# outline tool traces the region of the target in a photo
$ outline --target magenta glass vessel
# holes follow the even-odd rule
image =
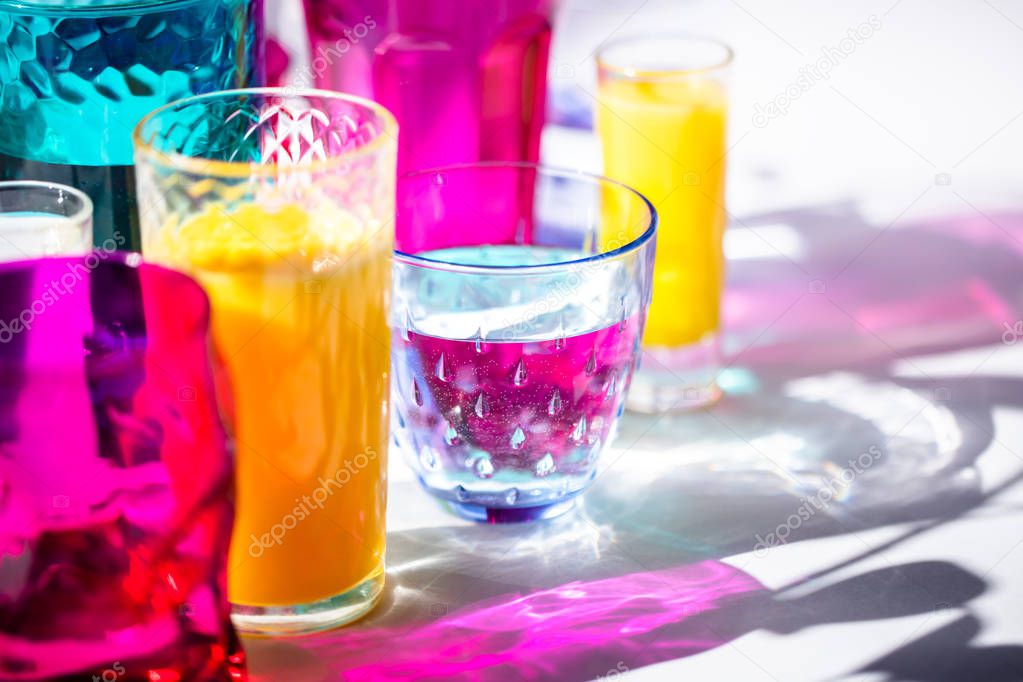
[[[553,0],[305,0],[312,58],[309,73],[298,73],[299,84],[334,89],[375,99],[396,115],[402,133],[399,140],[399,173],[447,164],[482,160],[537,161],[544,110]]]
[[[208,302],[200,287],[182,274],[138,262],[138,256],[97,251],[83,257],[27,261],[0,265],[0,680],[228,681],[246,679],[244,657],[230,623],[225,587],[226,560],[233,513],[233,471],[231,455],[213,387],[214,366],[208,352]]]

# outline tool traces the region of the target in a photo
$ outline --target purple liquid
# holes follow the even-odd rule
[[[638,315],[598,331],[559,339],[522,342],[497,342],[443,339],[398,329],[392,341],[394,384],[394,427],[396,442],[413,460],[412,465],[430,492],[461,506],[468,514],[495,521],[529,517],[530,508],[543,515],[541,509],[569,501],[585,487],[594,474],[597,459],[612,438],[632,373],[641,322]]]
[[[312,49],[312,74],[298,74],[322,88],[335,89],[375,99],[395,114],[400,125],[398,173],[449,164],[485,160],[537,161],[544,113],[547,66],[551,33],[549,18],[552,0],[306,0],[306,13]]]

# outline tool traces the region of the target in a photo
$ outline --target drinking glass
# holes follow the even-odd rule
[[[61,183],[83,189],[95,203],[97,247],[115,236],[124,250],[139,250],[137,201],[132,164],[131,131],[149,110],[191,94],[261,84],[262,0],[0,0],[0,156],[0,179],[30,179]]]
[[[20,260],[50,255],[83,255],[92,248],[92,204],[87,195],[73,188],[57,184],[29,181],[0,182],[0,261]]]
[[[141,217],[145,258],[188,270],[203,284],[212,299],[214,339],[234,389],[239,496],[228,579],[235,624],[248,631],[285,634],[321,629],[348,622],[366,613],[380,597],[384,578],[388,378],[389,360],[387,310],[393,240],[396,123],[390,113],[375,103],[335,93],[286,89],[259,89],[199,95],[161,108],[140,122],[135,134],[140,196],[153,208]]]
[[[425,488],[467,518],[495,523],[553,517],[568,510],[595,475],[597,461],[614,436],[637,357],[650,293],[657,214],[645,198],[630,188],[599,177],[525,164],[481,163],[422,171],[403,177],[399,184],[392,324],[392,434]]]
[[[296,75],[299,85],[310,84],[360,95],[380,102],[395,114],[403,131],[399,146],[398,173],[448,164],[482,160],[537,161],[544,115],[553,0],[304,0],[312,53],[309,69]]]
[[[602,144],[605,174],[635,187],[654,203],[662,219],[654,278],[654,293],[644,340],[643,367],[637,374],[628,407],[643,411],[692,408],[713,403],[721,394],[716,382],[720,361],[720,306],[724,277],[723,234],[726,223],[725,194],[727,80],[732,51],[714,40],[681,36],[648,36],[612,42],[598,52],[599,75],[597,127]]]
[[[244,656],[229,619],[225,574],[233,511],[233,463],[213,384],[214,364],[208,350],[209,301],[198,285],[184,275],[139,262],[138,255],[96,252],[80,257],[32,260],[0,264],[0,568],[0,680],[188,680],[226,682],[246,679]]]

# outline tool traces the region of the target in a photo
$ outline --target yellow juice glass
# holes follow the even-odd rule
[[[145,258],[191,273],[202,284],[211,298],[213,342],[226,372],[217,387],[228,395],[237,455],[237,510],[228,569],[228,588],[235,623],[241,630],[269,634],[301,633],[348,623],[369,611],[382,594],[384,575],[389,348],[387,321],[393,232],[397,127],[391,114],[375,103],[327,92],[262,89],[219,93],[182,100],[150,114],[136,129],[136,160]]]
[[[727,97],[727,75],[732,56],[731,49],[713,40],[680,36],[658,36],[622,40],[608,45],[598,53],[599,84],[596,123],[602,146],[605,175],[637,189],[654,204],[661,218],[657,244],[652,301],[643,342],[643,365],[634,378],[628,401],[629,408],[650,412],[697,407],[711,403],[721,395],[716,380],[719,364],[720,308],[724,278],[723,234],[726,223],[725,192]],[[612,202],[605,202],[605,214],[617,210]]]

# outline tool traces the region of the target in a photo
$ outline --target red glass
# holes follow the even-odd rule
[[[214,389],[214,366],[208,351],[208,300],[198,285],[182,274],[137,262],[137,256],[98,252],[83,257],[36,260],[0,265],[0,680],[220,681],[246,679],[244,657],[230,623],[225,574],[233,511],[233,464]]]

